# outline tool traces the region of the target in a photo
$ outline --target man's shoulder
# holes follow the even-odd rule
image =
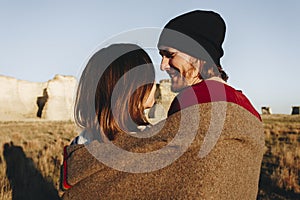
[[[173,101],[168,112],[168,116],[169,116],[181,110],[189,107],[194,105],[201,104],[217,102],[224,102],[233,103],[246,109],[247,110],[260,120],[261,119],[259,114],[253,106],[248,98],[240,91],[235,89],[224,82],[219,81],[213,80],[206,80],[185,89],[178,94]]]

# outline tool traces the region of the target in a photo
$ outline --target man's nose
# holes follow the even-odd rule
[[[164,71],[170,68],[169,63],[169,59],[164,56],[163,55],[162,60],[160,65],[160,69],[163,71]]]

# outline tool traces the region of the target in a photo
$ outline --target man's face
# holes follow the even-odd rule
[[[162,59],[160,67],[162,71],[166,71],[169,75],[171,79],[171,90],[174,92],[178,92],[186,87],[194,84],[200,82],[200,80],[198,76],[198,71],[191,63],[191,57],[188,55],[173,48],[163,46],[161,47],[160,48],[160,52],[159,52],[162,57]]]

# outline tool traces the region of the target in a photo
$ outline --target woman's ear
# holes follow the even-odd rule
[[[155,101],[155,95],[156,87],[156,83],[154,82],[153,86],[150,92],[148,97],[147,98],[147,99],[143,104],[144,109],[150,108],[154,105]]]

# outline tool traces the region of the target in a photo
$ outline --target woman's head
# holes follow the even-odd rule
[[[117,133],[128,131],[136,131],[138,125],[146,125],[148,123],[143,113],[145,108],[149,106],[149,102],[148,98],[153,87],[155,79],[154,67],[148,54],[139,46],[132,44],[115,44],[105,48],[101,49],[92,56],[83,72],[79,83],[75,105],[75,121],[79,126],[107,137],[108,139],[113,140]]]

